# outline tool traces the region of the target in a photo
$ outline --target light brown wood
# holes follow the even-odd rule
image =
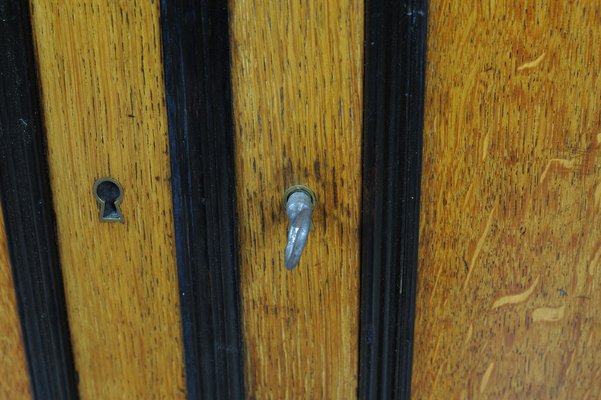
[[[0,399],[31,399],[28,372],[26,362],[24,345],[16,301],[15,292],[4,226],[3,214],[0,209],[0,357]]]
[[[73,346],[81,396],[85,399],[184,398],[183,356],[178,298],[166,115],[164,95],[158,1],[119,1],[33,0],[32,17],[48,140],[49,166],[58,227],[59,246]],[[100,223],[99,209],[92,192],[94,181],[102,176],[112,176],[122,184],[124,191],[122,208],[126,223]]]
[[[357,379],[359,268],[359,231],[361,171],[363,0],[347,0],[332,2],[307,1],[267,2],[248,0],[230,0],[234,118],[236,127],[236,160],[238,216],[241,264],[247,390],[250,398],[331,398],[350,399],[356,397]],[[287,219],[282,198],[286,188],[293,184],[306,184],[316,192],[318,198],[314,216],[314,228],[298,267],[292,271],[285,270],[283,256],[286,239]]]
[[[601,179],[601,44],[600,4],[590,1],[539,0],[528,2],[434,0],[430,2],[425,118],[419,274],[412,391],[415,399],[485,398],[530,399],[595,399],[601,397]]]

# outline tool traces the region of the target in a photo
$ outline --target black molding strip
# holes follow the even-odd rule
[[[161,18],[170,145],[179,283],[182,316],[188,399],[242,399],[244,395],[243,361],[235,197],[234,136],[231,100],[229,29],[227,2],[216,0],[161,0]]]
[[[366,0],[364,103],[362,247],[359,398],[364,399],[408,399],[410,395],[419,229],[419,213],[426,43],[427,0]]]
[[[28,1],[22,0],[0,0],[0,193],[18,306],[25,345],[33,395],[39,399],[77,399],[77,377],[73,361],[57,244],[57,239],[46,156],[44,128],[41,111]]]

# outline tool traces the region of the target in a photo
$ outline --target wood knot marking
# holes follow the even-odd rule
[[[550,159],[547,164],[541,175],[540,180],[540,184],[544,183],[547,176],[551,169],[554,165],[561,170],[568,171],[575,171],[580,167],[580,163],[578,159],[560,159],[554,158],[556,159]]]
[[[542,62],[545,57],[546,53],[544,53],[534,60],[529,62],[527,62],[518,67],[517,69],[518,73],[520,71],[527,70],[535,68]]]
[[[525,301],[530,297],[538,283],[540,277],[537,277],[532,284],[528,289],[520,293],[512,295],[507,295],[500,298],[493,303],[492,309],[495,309],[505,305],[516,304],[521,303]]]
[[[488,384],[494,369],[494,362],[491,362],[484,373],[481,381],[480,388],[480,394],[483,394]]]
[[[532,314],[532,318],[533,322],[556,322],[561,320],[564,316],[565,308],[565,304],[559,307],[543,307],[535,309]]]
[[[468,268],[468,272],[466,278],[464,282],[463,288],[464,292],[467,288],[479,255],[483,247],[493,222],[493,217],[495,213],[498,203],[495,200],[495,204],[492,209],[489,215],[484,229],[476,245],[476,247],[472,255]]]

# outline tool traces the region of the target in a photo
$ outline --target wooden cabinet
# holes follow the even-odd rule
[[[597,398],[601,392],[598,239],[600,116],[598,109],[600,9],[588,1],[481,2],[364,0],[316,1],[172,1],[0,0],[0,196],[4,218],[0,222],[0,398],[168,399],[425,398]],[[314,194],[308,242],[296,269],[283,266],[289,227],[283,194],[294,185],[304,185]],[[121,217],[110,223],[100,218],[101,203],[111,207],[117,197]],[[115,193],[100,194],[98,183],[106,177]]]

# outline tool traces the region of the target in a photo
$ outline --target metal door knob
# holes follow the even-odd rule
[[[313,209],[313,197],[310,192],[298,187],[286,192],[291,192],[287,198],[286,203],[286,211],[289,222],[287,233],[287,242],[285,252],[285,265],[288,270],[295,268],[298,264],[303,251],[306,245],[311,226],[312,213]]]

